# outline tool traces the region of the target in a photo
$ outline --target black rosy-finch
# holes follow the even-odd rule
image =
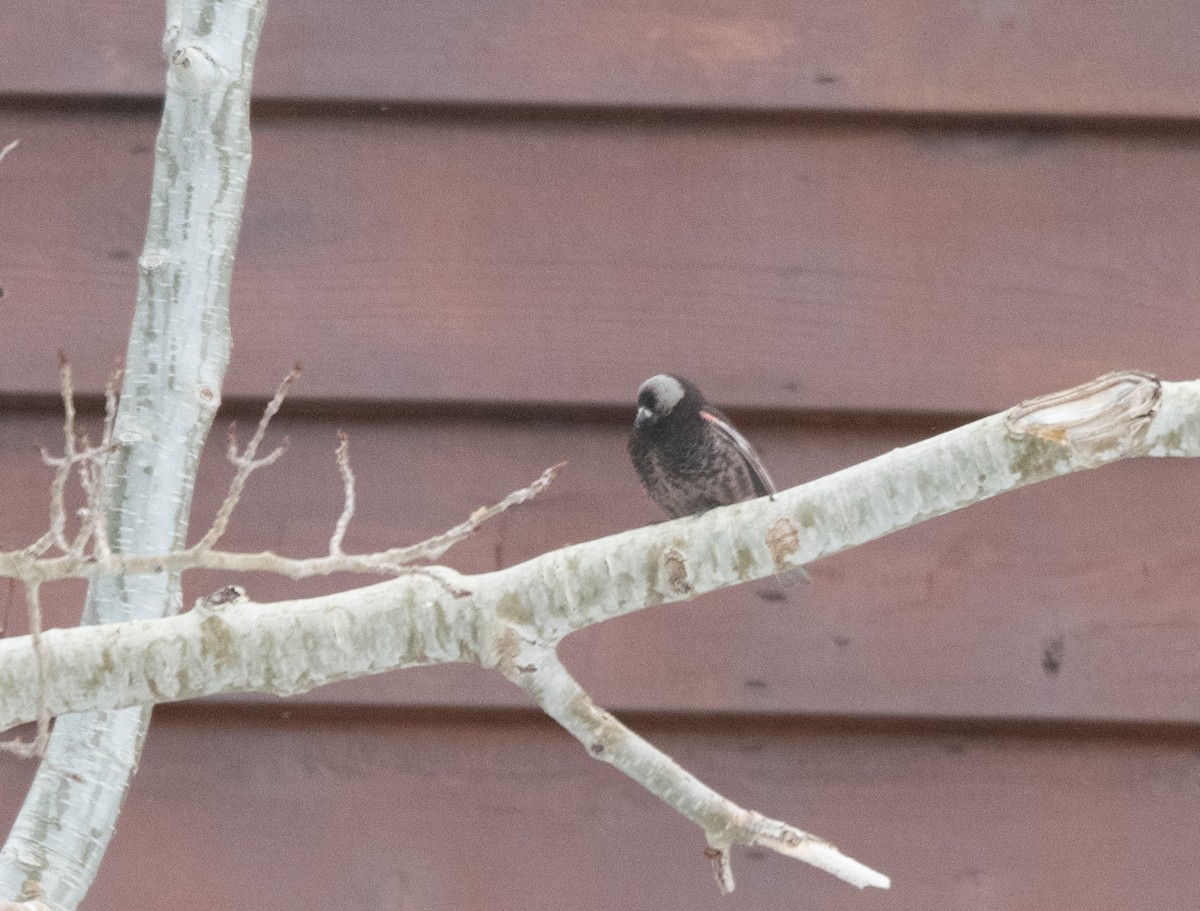
[[[635,468],[650,497],[672,518],[695,514],[720,506],[773,494],[777,491],[762,461],[749,442],[720,411],[707,404],[696,386],[681,377],[660,373],[647,379],[638,389],[637,412],[627,447]]]

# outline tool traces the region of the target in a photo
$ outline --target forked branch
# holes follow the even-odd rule
[[[814,835],[741,807],[716,792],[605,711],[598,708],[560,662],[552,649],[528,643],[500,667],[507,677],[527,692],[539,706],[577,739],[593,758],[613,765],[698,826],[705,835],[716,881],[723,894],[734,890],[730,849],[735,845],[766,847],[817,867],[857,887],[889,888],[891,879],[841,853],[835,846]]]
[[[440,568],[321,598],[261,604],[235,597],[213,599],[181,617],[43,633],[42,646],[52,659],[43,702],[52,714],[183,699],[221,692],[260,691],[291,695],[328,682],[392,669],[452,662],[471,662],[498,670],[521,685],[596,755],[617,766],[703,827],[721,887],[732,887],[728,847],[753,843],[805,860],[859,885],[883,885],[886,881],[813,836],[726,802],[598,708],[560,668],[554,653],[559,642],[572,632],[623,614],[777,573],[1022,486],[1131,456],[1200,457],[1200,382],[1162,383],[1148,373],[1124,372],[1037,400],[779,494],[553,551],[506,570],[468,577]],[[28,637],[0,641],[0,728],[37,718],[37,667]],[[140,660],[152,648],[156,662]]]
[[[49,531],[20,551],[0,553],[0,576],[47,581],[193,569],[218,569],[232,572],[271,571],[294,579],[338,573],[355,573],[394,576],[417,573],[442,578],[413,563],[437,558],[470,535],[486,521],[537,496],[549,486],[566,463],[555,464],[531,484],[514,491],[493,505],[481,507],[455,527],[419,543],[372,553],[348,554],[342,549],[345,535],[356,506],[355,479],[350,463],[348,436],[339,430],[335,461],[343,486],[344,504],[330,538],[328,555],[313,558],[287,557],[272,552],[242,553],[216,550],[254,471],[272,465],[286,453],[287,441],[263,457],[257,455],[273,417],[277,414],[301,369],[297,364],[276,389],[244,450],[239,448],[234,426],[230,426],[227,457],[236,470],[211,526],[198,542],[186,549],[164,554],[124,554],[111,551],[103,524],[96,519],[105,514],[102,479],[107,459],[120,447],[112,438],[120,370],[111,375],[107,386],[105,417],[100,445],[92,446],[86,434],[77,431],[70,363],[60,353],[60,387],[64,410],[63,454],[55,457],[42,447],[42,460],[55,471],[50,487]],[[75,468],[85,501],[77,534],[69,541],[67,533],[66,489]]]
[[[228,437],[227,459],[237,468],[226,495],[208,531],[192,548],[195,553],[210,552],[227,529],[229,521],[240,499],[250,474],[257,469],[274,464],[285,452],[288,444],[287,440],[265,457],[257,458],[257,451],[264,438],[271,420],[279,411],[292,384],[300,376],[300,367],[297,363],[277,388],[274,395],[265,408],[253,434],[244,451],[239,452],[235,423],[230,425]]]

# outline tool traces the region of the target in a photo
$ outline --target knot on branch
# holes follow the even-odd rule
[[[663,565],[668,586],[676,595],[685,596],[693,591],[693,586],[689,580],[688,564],[683,554],[673,546],[663,553]]]
[[[245,589],[237,585],[228,585],[196,601],[195,608],[200,611],[214,611],[230,605],[246,602],[248,598]]]
[[[1029,400],[1011,409],[1004,420],[1009,432],[1018,437],[1031,437],[1064,447],[1073,465],[1083,467],[1094,467],[1127,453],[1144,438],[1149,425],[1158,410],[1161,397],[1161,383],[1155,375],[1139,371],[1122,371],[1108,374],[1074,388]]]
[[[210,91],[224,80],[224,71],[210,52],[201,46],[193,44],[178,47],[171,53],[168,77],[170,87],[186,95],[200,95]]]
[[[146,275],[150,275],[168,264],[170,260],[167,251],[159,250],[151,250],[147,249],[139,256],[138,263],[138,269],[141,274]]]
[[[794,523],[786,517],[780,517],[768,529],[765,540],[777,573],[797,568],[793,559],[800,549],[799,533]]]

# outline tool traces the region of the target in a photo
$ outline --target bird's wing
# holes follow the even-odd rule
[[[757,453],[747,439],[718,411],[709,407],[700,409],[700,416],[709,423],[735,446],[744,459],[750,471],[753,482],[760,496],[772,495],[776,493],[776,488],[767,470]]]

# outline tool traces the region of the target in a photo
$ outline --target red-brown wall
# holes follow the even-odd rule
[[[544,497],[491,523],[447,559],[466,572],[504,567],[549,549],[657,519],[626,461],[624,437],[637,384],[660,369],[686,373],[738,418],[781,484],[799,483],[1024,399],[1126,366],[1189,379],[1200,369],[1200,56],[1200,7],[1189,0],[1088,4],[1027,0],[999,4],[648,0],[333,4],[299,0],[271,7],[259,57],[252,177],[233,292],[234,356],[226,389],[229,415],[246,421],[296,359],[306,373],[275,427],[293,440],[285,460],[253,478],[228,544],[305,555],[323,550],[341,503],[332,454],[339,426],[349,432],[361,506],[346,543],[366,550],[421,540],[568,458],[568,468]],[[608,908],[1181,909],[1197,907],[1200,774],[1195,748],[1200,690],[1196,465],[1141,461],[1024,490],[811,566],[812,583],[787,594],[764,582],[621,619],[568,640],[564,656],[596,698],[734,800],[817,832],[895,879],[891,893],[859,893],[816,871],[753,850],[735,854],[736,894],[717,896],[697,832],[530,709],[519,691],[475,668],[416,670],[331,686],[290,702],[246,695],[158,709],[141,770],[88,908],[356,906],[383,909]],[[33,445],[57,436],[56,350],[71,356],[86,404],[125,345],[145,216],[160,84],[160,12],[135,3],[52,3],[5,24],[0,64],[0,143],[22,140],[0,170],[0,547],[23,545],[44,530],[47,474]],[[197,528],[213,514],[229,472],[214,441],[194,508]],[[0,820],[15,814],[31,767],[0,758]],[[354,583],[243,579],[259,600]],[[25,629],[20,597],[0,586],[0,622],[10,636]],[[47,594],[55,623],[76,621],[79,585]],[[228,579],[201,573],[189,594],[211,591]]]

